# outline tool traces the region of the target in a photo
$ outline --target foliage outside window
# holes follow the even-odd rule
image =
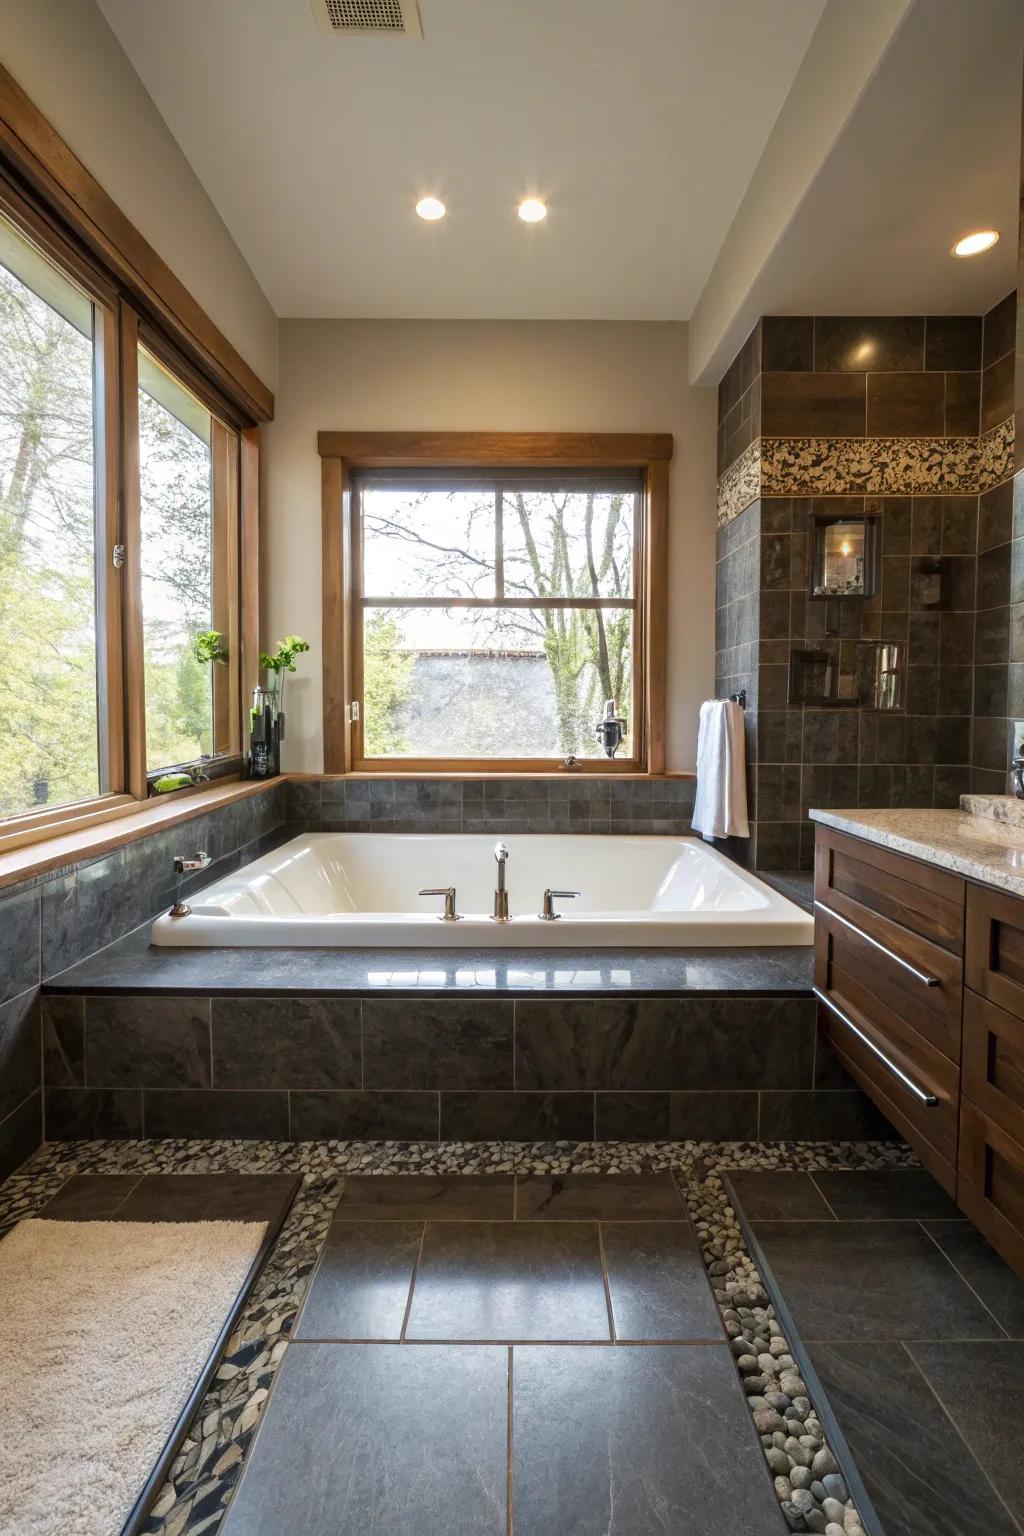
[[[634,587],[642,488],[638,473],[620,472],[485,472],[363,471],[356,477],[354,498],[361,579],[355,598],[354,657],[361,688],[362,757],[370,759],[474,761],[596,759],[602,756],[595,729],[607,699],[615,699],[631,727],[635,717],[636,594]],[[637,756],[628,736],[623,757]]]

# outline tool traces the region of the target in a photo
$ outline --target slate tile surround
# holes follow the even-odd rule
[[[708,1139],[852,1139],[893,1134],[869,1102],[816,1043],[814,1002],[809,996],[770,996],[553,999],[217,996],[45,995],[44,1013],[81,1019],[81,1071],[70,1085],[60,1057],[57,1081],[46,1084],[47,1134],[54,1141],[84,1137],[231,1136],[261,1139],[531,1140]]]

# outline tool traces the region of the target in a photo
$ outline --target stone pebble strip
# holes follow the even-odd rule
[[[820,1532],[827,1536],[864,1536],[863,1524],[842,1478],[722,1187],[721,1174],[731,1169],[795,1170],[870,1169],[918,1166],[909,1148],[897,1143],[544,1143],[289,1143],[214,1141],[57,1142],[45,1146],[0,1188],[0,1235],[20,1220],[35,1215],[73,1173],[300,1173],[303,1182],[272,1252],[244,1308],[221,1363],[145,1525],[146,1536],[214,1536],[227,1508],[348,1173],[536,1173],[540,1174],[673,1172],[687,1204],[787,1525],[793,1532]]]

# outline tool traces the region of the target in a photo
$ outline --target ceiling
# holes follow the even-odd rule
[[[320,36],[305,0],[97,0],[103,12],[280,317],[686,319],[692,312],[824,9],[825,0],[422,0],[423,39]],[[450,215],[438,224],[426,225],[412,213],[415,200],[428,192],[444,198]],[[545,224],[523,226],[514,209],[526,195],[541,195],[550,207]]]

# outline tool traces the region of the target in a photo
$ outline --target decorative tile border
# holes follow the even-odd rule
[[[49,1143],[0,1188],[0,1233],[38,1211],[72,1173],[167,1172],[289,1172],[302,1174],[303,1183],[272,1253],[243,1310],[219,1368],[144,1528],[147,1536],[215,1536],[235,1486],[348,1173],[608,1173],[673,1172],[687,1204],[741,1377],[750,1366],[738,1340],[770,1338],[786,1343],[723,1188],[721,1175],[730,1169],[798,1170],[917,1167],[912,1151],[900,1142],[778,1143],[768,1147],[739,1142],[499,1143],[443,1144],[339,1142],[281,1142],[191,1141]],[[806,1497],[780,1469],[785,1455],[791,1468],[805,1464],[779,1445],[774,1415],[816,1441],[817,1449],[832,1455],[804,1385],[794,1373],[789,1417],[751,1389],[746,1394],[790,1529],[820,1529],[804,1520]],[[863,1536],[862,1521],[837,1472],[826,1485],[844,1506],[844,1536]],[[823,1503],[812,1482],[810,1491],[819,1512]]]
[[[757,498],[761,490],[761,439],[756,439],[721,476],[718,482],[717,509],[717,526],[721,528],[731,521]]]
[[[717,525],[724,526],[760,495],[790,496],[975,494],[989,489],[1014,474],[1014,420],[1012,416],[979,438],[860,438],[842,437],[760,438],[718,481]]]

